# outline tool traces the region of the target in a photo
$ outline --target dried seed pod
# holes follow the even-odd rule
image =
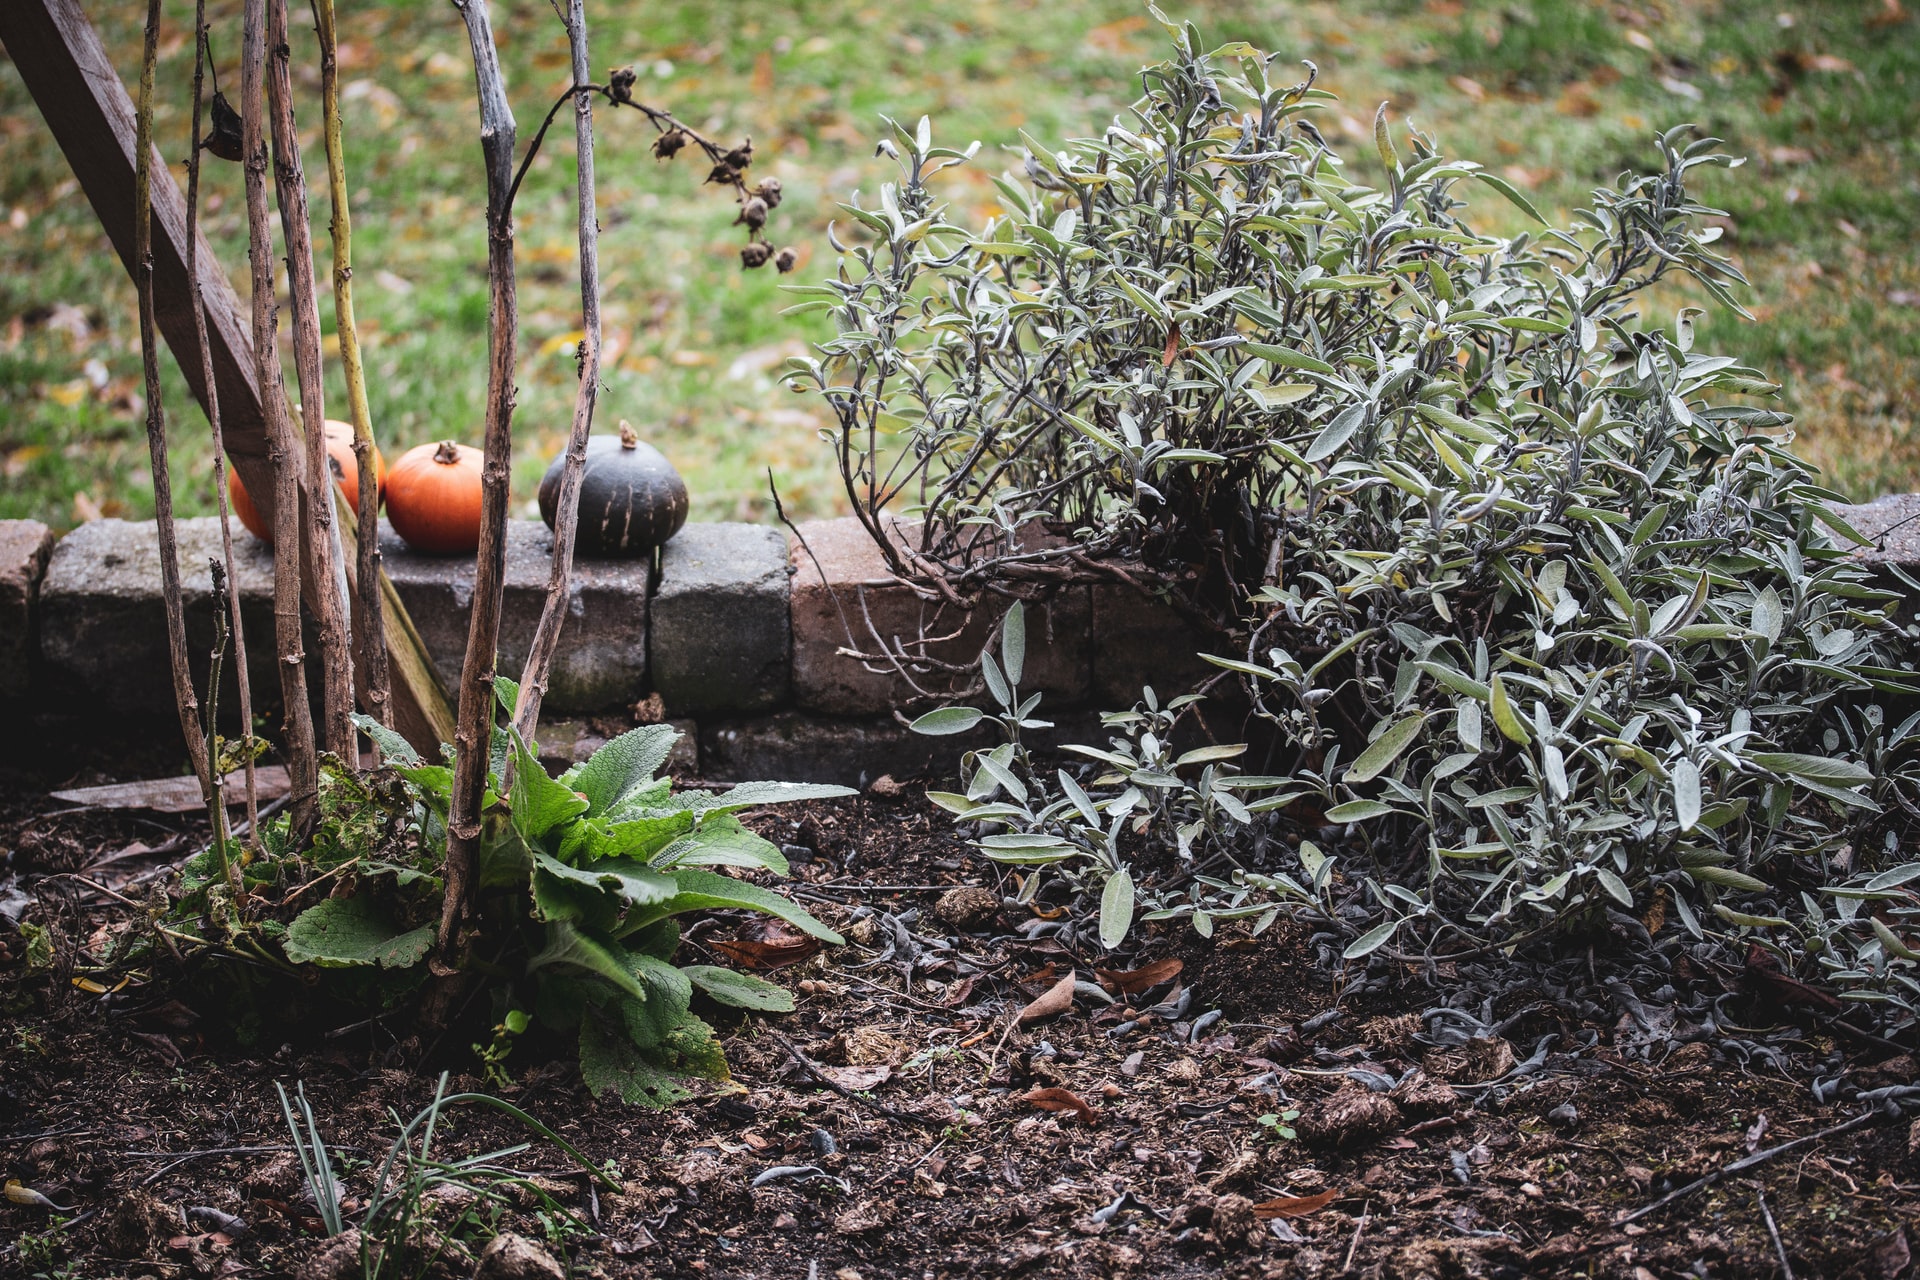
[[[797,265],[799,254],[791,245],[780,249],[774,259],[774,264],[781,275],[791,272]]]
[[[616,104],[633,104],[632,91],[637,79],[636,71],[631,65],[613,70],[609,75],[608,96]]]
[[[754,196],[743,202],[735,224],[745,224],[750,231],[757,231],[765,225],[768,213],[768,206],[762,198]]]
[[[782,183],[776,177],[766,177],[753,190],[753,194],[764,202],[769,210],[777,207],[781,202],[783,191]]]
[[[714,165],[705,181],[709,183],[723,185],[733,185],[739,181],[739,172],[723,161]]]
[[[752,164],[753,145],[750,136],[738,147],[725,154],[724,163],[733,170],[743,172]]]
[[[748,269],[756,269],[764,266],[773,255],[772,247],[763,242],[753,241],[742,247],[741,260],[744,267]]]
[[[237,162],[242,159],[244,146],[241,117],[231,106],[223,94],[216,91],[211,102],[210,131],[201,143],[202,147],[220,159]]]
[[[660,134],[653,143],[653,153],[657,159],[671,159],[687,145],[688,138],[685,132],[677,127],[673,127]]]

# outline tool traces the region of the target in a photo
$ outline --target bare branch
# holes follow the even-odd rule
[[[522,676],[514,718],[516,728],[524,740],[533,741],[552,662],[567,612],[579,499],[587,445],[596,404],[602,347],[593,128],[593,87],[585,84],[590,58],[583,0],[567,0],[566,21],[574,80],[578,223],[583,329],[579,381],[553,525],[554,543],[546,597]]]
[[[342,545],[334,517],[334,486],[326,445],[320,335],[308,205],[292,100],[286,0],[267,0],[268,73],[267,93],[272,131],[276,187],[285,241],[296,368],[305,436],[308,540],[323,671],[323,744],[354,767],[358,759],[352,722],[353,686],[346,611],[349,598]]]

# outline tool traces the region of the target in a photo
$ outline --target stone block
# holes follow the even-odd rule
[[[584,762],[609,741],[636,726],[609,718],[547,720],[543,718],[537,731],[538,753],[541,762],[556,775],[575,764]],[[667,722],[681,734],[663,767],[663,773],[677,778],[698,776],[699,766],[697,725],[691,720],[675,720]]]
[[[1833,509],[1838,516],[1871,542],[1870,546],[1857,548],[1853,552],[1855,558],[1873,564],[1896,564],[1907,568],[1920,567],[1920,494],[1892,494],[1863,505],[1837,505]]]
[[[59,541],[52,552],[40,590],[40,652],[48,675],[48,695],[100,703],[128,713],[170,712],[173,700],[155,524],[108,519],[84,523]],[[266,711],[281,705],[272,613],[273,556],[266,545],[234,527],[234,588],[240,597],[255,711]],[[175,522],[189,657],[199,695],[204,698],[207,661],[214,633],[209,562],[222,557],[218,518],[202,517]],[[317,700],[321,688],[315,634],[309,624],[305,639],[310,690]],[[237,713],[238,693],[230,662],[221,693],[222,720]]]
[[[690,523],[662,549],[660,579],[652,601],[649,621],[652,685],[670,712],[680,715],[733,714],[770,710],[785,702],[789,685],[790,629],[790,570],[785,533],[775,528],[741,523]]]
[[[1187,691],[1219,670],[1197,656],[1210,642],[1207,636],[1180,616],[1170,605],[1121,583],[1099,582],[1091,587],[1093,624],[1093,694],[1098,706],[1110,710],[1128,709],[1140,700],[1143,686],[1151,686],[1161,702]]]
[[[646,693],[648,609],[652,572],[650,560],[606,560],[575,557],[566,622],[562,630],[543,706],[559,713],[590,713],[629,706]],[[381,526],[381,554],[386,569],[447,688],[456,690],[466,651],[475,569],[471,556],[433,556],[409,549],[383,519]],[[524,666],[543,606],[551,561],[552,535],[540,521],[509,521],[498,670],[516,678]]]
[[[36,632],[38,597],[41,582],[54,541],[50,528],[35,520],[0,520],[0,702],[25,698],[33,691],[36,660]]]
[[[827,782],[863,788],[885,774],[901,781],[924,778],[951,787],[963,752],[993,747],[998,740],[990,726],[959,735],[932,737],[916,734],[891,717],[843,718],[790,710],[766,716],[701,722],[699,731],[701,776],[712,781],[734,783],[753,780]],[[1105,745],[1108,736],[1094,711],[1081,709],[1045,716],[1055,727],[1026,735],[1031,745],[1044,752],[1069,742]]]
[[[1862,505],[1836,505],[1832,511],[1870,542],[1867,546],[1851,547],[1849,541],[1834,533],[1836,543],[1850,548],[1852,559],[1876,571],[1877,584],[1903,596],[1896,615],[1910,621],[1920,610],[1920,603],[1910,598],[1910,587],[1891,571],[1897,569],[1909,575],[1920,572],[1920,494],[1891,494]]]
[[[915,653],[922,636],[933,639],[923,651],[941,663],[970,668],[996,629],[1007,605],[994,597],[968,615],[938,597],[924,597],[889,575],[882,552],[855,517],[803,523],[804,550],[796,539],[792,551],[796,571],[791,593],[793,701],[803,709],[841,716],[869,716],[884,713],[914,697],[914,689],[894,671],[877,669],[840,651],[850,647],[869,654],[903,645]],[[1088,587],[1073,584],[1047,602],[1027,607],[1028,649],[1023,691],[1044,690],[1048,706],[1071,706],[1085,699],[1091,685],[1091,605]],[[928,693],[944,695],[968,683],[969,674],[934,668],[915,673],[913,682]],[[905,538],[913,527],[895,522]]]
[[[965,748],[983,745],[976,734],[942,737],[916,735],[891,718],[843,719],[790,711],[752,719],[701,723],[700,750],[703,775],[710,781],[733,783],[756,780],[833,783],[862,788],[885,773],[902,779],[935,772],[951,773]]]

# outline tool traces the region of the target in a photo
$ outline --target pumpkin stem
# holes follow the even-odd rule
[[[446,440],[440,442],[433,456],[435,462],[442,465],[455,465],[459,460],[458,447],[454,441]]]
[[[637,447],[639,440],[637,435],[627,420],[622,419],[619,424],[619,438],[622,449],[630,451]]]

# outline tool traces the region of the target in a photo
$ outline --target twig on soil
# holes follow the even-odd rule
[[[1615,1225],[1622,1226],[1632,1223],[1717,1182],[1727,1176],[1752,1168],[1793,1150],[1866,1127],[1881,1116],[1878,1110],[1870,1109],[1842,1123],[1750,1155],[1712,1172],[1615,1221]]]
[[[1782,1280],[1796,1280],[1775,1219],[1765,1199],[1764,1190],[1756,1187],[1757,1202],[1760,1209],[1771,1240],[1775,1248],[1781,1266]]]
[[[1358,1246],[1364,1232],[1370,1223],[1370,1200],[1363,1208],[1363,1213],[1357,1223],[1342,1266],[1342,1274],[1349,1273],[1352,1269]]]
[[[932,1129],[945,1128],[944,1123],[918,1114],[894,1109],[849,1089],[827,1075],[822,1067],[807,1056],[780,1032],[769,1028],[767,1033],[788,1052],[792,1059],[822,1085],[840,1096],[869,1108],[886,1117],[911,1123]]]

